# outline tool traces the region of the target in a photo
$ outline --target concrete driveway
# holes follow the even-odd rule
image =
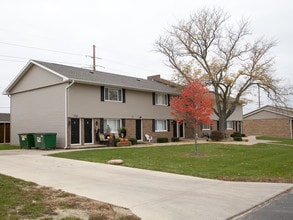
[[[182,219],[186,220],[193,219],[224,219],[231,218],[257,205],[266,201],[292,187],[293,184],[229,182],[179,175],[111,165],[56,158],[42,155],[54,151],[24,150],[11,150],[9,151],[0,151],[0,173],[34,182],[41,185],[55,188],[97,200],[110,203],[130,209],[144,220],[175,220]]]

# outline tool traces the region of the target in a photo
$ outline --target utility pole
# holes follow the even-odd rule
[[[92,67],[93,65],[91,72],[94,73],[95,73],[96,69],[97,66],[102,68],[106,68],[105,67],[97,65],[96,64],[96,59],[100,59],[101,61],[101,58],[97,57],[96,58],[96,53],[95,49],[96,51],[96,47],[94,44],[93,47],[92,56],[85,56],[88,57],[92,58],[92,64],[93,62]]]
[[[96,59],[95,50],[96,46],[94,44],[93,47],[93,58],[92,56],[93,60],[93,70],[95,73],[96,69]]]

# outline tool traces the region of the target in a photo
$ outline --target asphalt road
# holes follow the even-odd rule
[[[293,189],[292,189],[287,192],[282,194],[271,200],[256,208],[237,218],[237,219],[242,220],[292,220],[293,218]]]

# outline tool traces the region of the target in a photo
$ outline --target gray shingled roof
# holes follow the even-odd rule
[[[1,123],[6,122],[10,122],[10,114],[8,113],[0,113],[0,122],[3,122]]]
[[[178,94],[178,90],[171,86],[161,83],[154,81],[133,77],[98,71],[93,72],[87,69],[69,66],[53,63],[38,61],[34,60],[33,62],[37,63],[47,68],[56,72],[61,75],[70,80],[75,80],[79,82],[91,84],[104,85],[120,87],[137,90],[160,92],[171,94]]]

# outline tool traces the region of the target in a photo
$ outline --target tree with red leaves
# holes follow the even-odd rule
[[[198,126],[201,124],[211,124],[212,122],[210,116],[213,112],[213,100],[212,95],[209,91],[207,87],[205,87],[197,78],[186,85],[181,91],[180,96],[172,98],[170,104],[171,109],[171,113],[175,118],[175,120],[181,123],[186,122],[190,124],[194,128],[195,148],[195,155],[197,152]]]

